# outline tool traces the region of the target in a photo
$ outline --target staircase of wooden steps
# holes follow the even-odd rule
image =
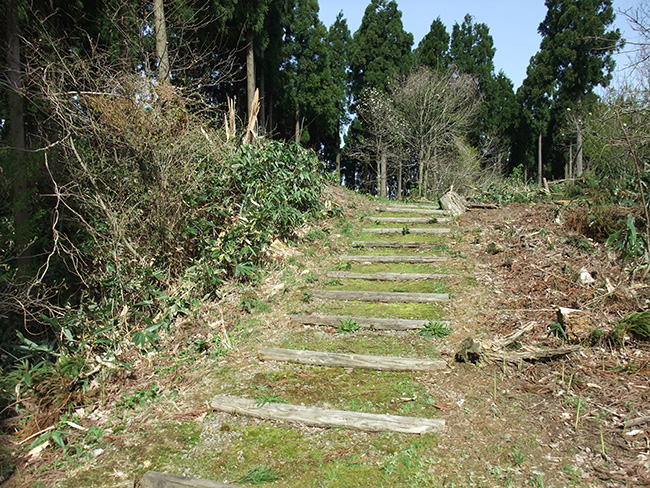
[[[374,432],[393,432],[411,434],[422,434],[444,430],[446,426],[444,419],[411,417],[350,411],[282,403],[261,403],[251,399],[218,394],[211,402],[212,409],[233,414],[289,423],[298,426],[303,425],[352,429]],[[265,362],[293,363],[317,367],[406,372],[422,371],[435,372],[447,369],[447,363],[439,359],[367,355],[266,347],[258,349],[259,359]],[[402,234],[447,235],[452,229],[436,227],[435,224],[449,217],[445,211],[428,206],[387,205],[376,210],[380,212],[419,214],[426,217],[392,217],[372,216],[368,218],[379,226],[361,229],[361,233],[380,234]],[[396,264],[425,265],[444,263],[447,257],[427,254],[436,245],[431,242],[412,242],[407,240],[356,241],[351,244],[353,248],[381,248],[397,252],[403,249],[413,249],[421,255],[340,255],[340,262],[363,266],[367,264],[391,266]],[[290,318],[295,325],[335,327],[346,322],[368,332],[400,333],[425,329],[431,321],[389,317],[372,317],[313,313],[292,314]],[[450,298],[448,293],[415,293],[396,291],[330,290],[325,289],[308,292],[310,299],[320,301],[363,301],[372,303],[446,303]],[[330,270],[324,275],[331,280],[344,280],[352,282],[363,280],[380,283],[432,282],[445,280],[449,275],[442,273],[402,272],[379,271],[372,273]],[[383,227],[379,224],[425,224],[429,226],[410,229]],[[449,322],[437,322],[445,325]]]

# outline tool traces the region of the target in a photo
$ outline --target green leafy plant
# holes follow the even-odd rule
[[[335,330],[340,333],[352,333],[360,330],[360,326],[359,326],[358,322],[351,318],[345,318],[347,319],[342,319],[339,323],[334,326]]]
[[[452,333],[452,329],[447,323],[439,321],[430,321],[425,324],[424,328],[419,331],[419,334],[424,337],[429,337],[444,338],[448,336]]]
[[[264,465],[258,465],[248,471],[239,481],[241,483],[248,483],[255,484],[268,483],[276,481],[280,479],[280,477],[278,473]]]
[[[611,245],[623,258],[636,258],[643,255],[645,252],[645,245],[643,236],[639,235],[636,228],[634,216],[630,214],[624,222],[623,226],[608,237],[605,244]]]
[[[612,336],[615,341],[622,344],[625,336],[629,334],[645,340],[650,340],[650,310],[646,310],[642,312],[634,312],[630,313],[616,323],[613,328],[612,332]]]

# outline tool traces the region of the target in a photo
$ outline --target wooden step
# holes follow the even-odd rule
[[[432,243],[424,242],[411,242],[389,241],[355,241],[352,243],[352,247],[361,248],[403,248],[426,249],[430,248],[434,245]]]
[[[342,315],[296,314],[290,316],[291,320],[297,323],[307,325],[330,326],[334,327],[345,321],[354,321],[362,328],[366,328],[376,330],[391,330],[396,331],[424,329],[429,321],[423,320],[384,318],[376,318]]]
[[[149,471],[143,477],[140,483],[141,488],[248,488],[242,485],[228,484],[196,478],[166,474],[157,472]]]
[[[375,256],[371,255],[342,255],[339,260],[346,262],[369,263],[407,263],[418,264],[437,263],[447,261],[447,257],[435,256],[389,256],[379,255]]]
[[[439,222],[446,222],[450,220],[444,217],[378,217],[373,217],[371,220],[375,222],[384,223],[397,223],[410,224],[408,223],[417,224],[425,224],[429,223],[431,224]]]
[[[381,208],[377,208],[378,211],[383,212],[390,212],[417,213],[427,215],[449,215],[449,212],[441,209],[428,208],[424,207],[411,207],[391,206]]]
[[[224,395],[217,395],[212,400],[211,407],[216,410],[228,413],[249,416],[266,420],[295,422],[302,424],[319,427],[339,427],[369,432],[391,432],[411,434],[422,434],[442,431],[445,427],[445,420],[413,417],[407,417],[385,414],[374,414],[340,410],[275,403],[260,405],[254,400]]]
[[[336,279],[361,279],[375,281],[408,281],[431,280],[440,280],[448,277],[450,275],[426,273],[386,273],[382,272],[376,273],[360,273],[341,271],[328,271],[327,278]]]
[[[317,299],[330,300],[365,301],[372,302],[395,303],[432,303],[449,301],[449,294],[427,293],[387,292],[348,291],[318,290],[314,290],[312,296]]]
[[[446,362],[441,360],[428,360],[424,359],[348,354],[274,348],[262,348],[257,352],[261,360],[269,360],[290,362],[300,364],[333,367],[367,369],[387,371],[435,371],[448,368]]]
[[[407,234],[443,234],[450,233],[452,229],[446,228],[409,228]],[[403,234],[403,228],[365,228],[361,231],[365,233],[382,234]]]
[[[386,204],[386,206],[400,208],[418,208],[437,209],[441,209],[438,203],[433,202],[411,203],[405,203],[397,201],[398,202],[390,202]]]

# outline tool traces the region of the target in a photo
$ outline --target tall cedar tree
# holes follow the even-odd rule
[[[503,149],[507,150],[511,146],[511,141],[513,115],[516,111],[514,91],[512,83],[503,72],[495,75],[493,59],[495,52],[494,44],[487,25],[483,23],[475,23],[471,15],[467,14],[464,19],[462,24],[454,24],[451,37],[450,52],[452,61],[460,72],[472,75],[476,80],[484,102],[479,113],[477,125],[470,135],[470,142],[480,150],[483,156],[489,158],[496,157]]]
[[[294,124],[293,136],[298,141],[320,152],[323,148],[321,138],[334,131],[337,125],[338,114],[336,101],[337,91],[330,68],[329,47],[327,40],[327,29],[318,18],[319,9],[317,0],[298,0],[285,39],[285,63],[282,70],[285,77],[284,88],[284,106],[293,114],[285,114],[287,120],[293,120]],[[285,127],[285,137],[288,131]]]
[[[334,87],[336,108],[338,114],[335,131],[328,135],[328,142],[326,145],[327,156],[331,159],[333,151],[333,158],[335,162],[336,172],[340,178],[341,151],[340,144],[340,139],[343,126],[349,121],[348,110],[348,104],[350,93],[348,78],[349,53],[348,51],[351,40],[351,34],[342,11],[337,16],[335,21],[328,31],[328,40],[330,51],[330,64]]]
[[[354,35],[350,51],[350,65],[353,96],[357,101],[364,87],[384,89],[392,77],[399,74],[406,74],[412,66],[412,55],[413,35],[404,30],[402,22],[402,14],[395,1],[379,0],[372,0],[366,9],[359,28]]]
[[[417,63],[428,67],[437,70],[445,71],[451,64],[451,58],[449,50],[450,44],[450,36],[444,24],[438,16],[432,23],[429,31],[420,42],[415,52]]]
[[[537,83],[543,83],[543,95],[536,98],[549,101],[550,111],[548,140],[555,143],[549,154],[554,174],[561,174],[568,157],[561,148],[561,132],[569,126],[575,134],[575,173],[579,176],[582,171],[582,132],[579,115],[585,102],[590,98],[596,86],[608,86],[615,63],[612,55],[618,48],[621,36],[619,30],[608,30],[615,18],[611,0],[546,0],[547,14],[538,30],[543,37],[538,55],[533,58],[529,71],[536,79],[524,84],[529,87]]]

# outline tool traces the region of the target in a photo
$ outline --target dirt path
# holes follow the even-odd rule
[[[488,339],[507,334],[524,324],[536,323],[518,346],[554,347],[563,341],[548,334],[557,306],[587,308],[605,323],[631,306],[620,268],[602,263],[606,249],[582,251],[583,242],[558,227],[551,208],[515,206],[472,213],[450,222],[412,223],[419,228],[449,228],[449,233],[410,233],[408,219],[418,215],[395,207],[375,218],[375,204],[358,204],[358,211],[307,231],[301,254],[289,246],[257,289],[226,292],[219,306],[189,320],[176,338],[170,338],[168,352],[139,360],[123,381],[128,393],[104,387],[105,406],[72,418],[77,423],[98,428],[96,439],[85,438],[70,458],[45,458],[61,467],[49,475],[60,486],[131,486],[150,470],[250,486],[305,487],[432,487],[471,486],[606,487],[641,486],[650,482],[649,416],[650,390],[647,346],[638,343],[617,349],[599,342],[568,359],[540,364],[525,363],[476,366],[453,361],[460,342],[467,337]],[[352,411],[367,415],[364,426],[383,417],[436,420],[436,429],[417,434],[322,425],[305,419],[275,420],[215,410],[214,397],[246,399],[248,410],[289,406],[316,408],[324,419]],[[318,292],[447,295],[449,299],[418,303],[325,299]],[[418,360],[430,367],[394,371],[388,368],[396,357]],[[597,273],[597,283],[577,286],[573,272],[584,266]],[[269,350],[305,359],[287,362],[264,357]],[[426,258],[423,262],[386,262],[385,256]],[[616,288],[619,298],[607,296],[606,277]],[[388,228],[400,230],[391,234],[363,231]],[[634,300],[643,300],[644,289],[636,288]]]

